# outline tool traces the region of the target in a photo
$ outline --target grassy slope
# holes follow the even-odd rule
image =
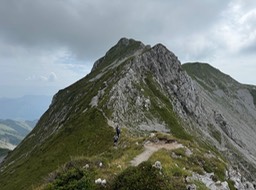
[[[46,143],[41,144],[33,150],[29,157],[23,157],[24,153],[28,152],[34,145],[38,144],[39,137],[31,135],[31,137],[24,140],[20,147],[9,156],[7,163],[11,163],[13,160],[20,159],[16,162],[1,174],[0,182],[2,184],[2,189],[14,189],[18,187],[21,189],[26,189],[32,184],[36,184],[42,181],[42,176],[46,176],[50,172],[71,159],[71,157],[84,155],[85,156],[91,156],[96,155],[108,150],[109,147],[112,147],[112,140],[114,133],[113,129],[108,126],[106,121],[101,112],[88,106],[93,96],[95,96],[105,80],[105,75],[100,80],[93,82],[87,82],[92,77],[88,76],[86,78],[79,81],[77,83],[58,93],[55,104],[43,115],[38,124],[30,134],[37,134],[46,137],[50,135],[49,131],[50,131],[58,125],[64,125],[65,127],[61,128],[59,132],[47,139]],[[53,112],[61,110],[64,105],[72,107],[67,116],[70,120],[64,120],[61,124],[48,122],[54,120],[54,116]],[[81,94],[84,96],[77,101],[75,98]],[[9,183],[7,179],[12,179],[14,183]],[[46,131],[43,130],[46,126],[50,128]],[[88,109],[84,114],[85,106]],[[16,170],[15,174],[12,172]]]
[[[68,180],[66,176],[72,171],[68,166],[72,165],[71,168],[76,168],[84,172],[90,172],[90,178],[87,178],[92,190],[95,189],[101,189],[100,186],[93,186],[94,180],[98,178],[107,179],[107,185],[104,189],[110,190],[115,189],[133,189],[142,190],[146,187],[155,189],[156,185],[162,189],[178,190],[185,189],[187,184],[196,183],[199,190],[207,189],[202,183],[195,181],[184,184],[184,178],[193,174],[190,172],[196,172],[202,174],[206,171],[209,172],[214,172],[214,176],[215,180],[223,181],[225,177],[226,164],[220,154],[214,152],[214,149],[203,143],[194,141],[180,140],[168,134],[157,133],[155,137],[143,136],[145,137],[131,137],[128,131],[123,131],[118,148],[110,148],[109,151],[102,154],[97,157],[81,157],[75,158],[70,162],[60,167],[48,177],[48,181],[35,189],[38,190],[47,190],[60,188],[61,184],[65,186],[70,185],[70,180]],[[149,161],[141,164],[137,167],[130,166],[129,161],[141,152],[143,143],[147,141],[155,142],[160,139],[163,140],[176,140],[184,145],[193,151],[192,155],[188,156],[184,147],[176,150],[159,150],[150,157]],[[156,161],[161,161],[163,168],[161,171],[162,175],[155,175],[160,172],[151,167]],[[80,178],[72,181],[73,184],[78,184],[82,179]],[[89,164],[89,170],[82,167],[87,164]],[[103,162],[103,167],[99,167],[99,162]],[[158,179],[155,182],[154,179]]]
[[[199,84],[207,90],[211,91],[217,88],[224,90],[224,92],[227,87],[232,87],[237,88],[241,87],[246,89],[247,88],[251,94],[253,98],[255,106],[256,106],[256,86],[252,85],[249,85],[241,84],[236,81],[229,76],[223,73],[217,69],[205,63],[201,63],[195,62],[197,63],[187,63],[182,65],[182,67],[189,75],[191,77],[196,80]]]
[[[81,155],[90,156],[96,155],[103,152],[108,150],[112,145],[113,130],[109,127],[108,127],[104,118],[101,113],[94,109],[92,109],[90,113],[85,116],[79,117],[77,118],[76,122],[68,124],[65,128],[55,136],[54,136],[39,148],[35,149],[29,158],[23,158],[16,162],[11,165],[7,170],[2,173],[0,181],[1,185],[1,189],[26,189],[32,184],[36,184],[42,180],[41,176],[46,176],[49,172],[54,170],[60,165],[70,160],[71,156],[77,156]],[[8,179],[12,179],[10,184]],[[15,173],[12,173],[15,169]]]
[[[217,69],[208,64],[195,62],[196,63],[187,63],[182,65],[182,67],[189,75],[191,77],[195,80],[203,87],[207,90],[212,91],[216,89],[221,89],[225,91],[226,88],[229,87],[240,85],[240,84],[229,76],[223,73]]]
[[[10,150],[6,149],[4,149],[0,148],[0,157],[7,155]]]

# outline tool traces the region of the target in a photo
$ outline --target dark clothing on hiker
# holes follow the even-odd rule
[[[114,138],[114,144],[116,145],[118,141],[118,139],[119,139],[117,135],[115,135]]]
[[[117,125],[116,130],[116,134],[119,138],[120,134],[120,129]]]

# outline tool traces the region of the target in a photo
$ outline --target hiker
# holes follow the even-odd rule
[[[116,126],[116,134],[118,137],[119,138],[121,132],[119,126]]]
[[[116,135],[114,137],[114,145],[116,146],[118,142],[119,137]]]

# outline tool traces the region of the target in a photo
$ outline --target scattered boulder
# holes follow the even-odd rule
[[[161,162],[159,161],[157,161],[151,166],[161,170],[162,168]]]
[[[88,169],[89,168],[89,164],[85,164],[87,165],[83,166],[83,169]]]
[[[196,174],[198,173],[193,173],[191,177],[187,177],[186,179],[188,182],[199,181],[200,181],[205,184],[206,187],[210,189],[219,190],[230,190],[227,182],[226,181],[222,182],[218,181],[216,182],[212,179],[214,175],[214,173],[205,173],[204,175]]]
[[[185,155],[188,157],[190,157],[193,153],[190,149],[186,148],[185,151]]]
[[[101,185],[105,186],[106,184],[106,179],[104,179],[101,181]]]
[[[195,184],[190,184],[186,186],[186,189],[189,190],[196,190],[197,188]]]
[[[229,168],[228,175],[229,179],[233,181],[234,182],[234,186],[236,189],[243,190],[252,190],[256,189],[253,183],[252,183],[248,181],[243,177],[242,176],[239,172],[231,168]]]
[[[101,178],[99,178],[95,180],[95,184],[101,184],[102,181]]]
[[[106,183],[106,179],[97,178],[99,179],[95,180],[95,184],[96,184],[100,185],[105,186],[107,182]]]

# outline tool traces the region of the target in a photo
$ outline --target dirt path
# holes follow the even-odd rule
[[[163,148],[168,150],[172,150],[177,149],[183,147],[183,145],[176,142],[168,143],[163,142],[165,141],[160,141],[156,143],[150,142],[145,143],[144,147],[145,149],[142,153],[136,156],[131,162],[132,166],[137,166],[144,161],[147,161],[153,153]]]

